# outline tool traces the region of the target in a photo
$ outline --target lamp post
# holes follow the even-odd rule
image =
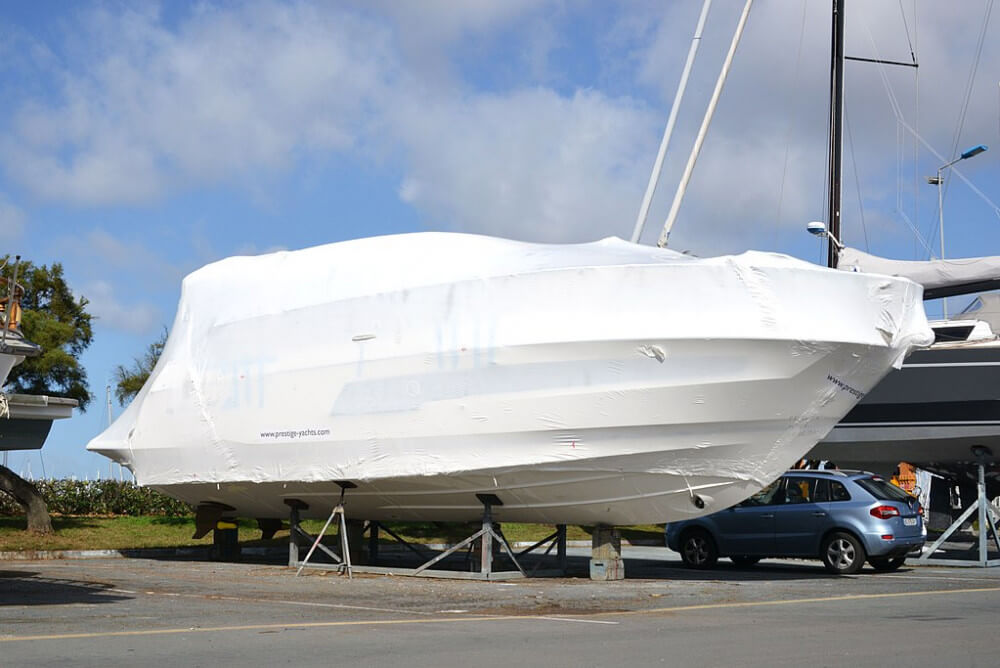
[[[975,156],[986,151],[988,147],[984,145],[978,145],[965,151],[957,158],[939,167],[936,176],[931,177],[927,177],[927,182],[932,185],[936,185],[938,190],[939,233],[940,237],[940,249],[941,259],[945,258],[944,232],[943,213],[943,171],[952,166],[958,162]],[[943,317],[947,320],[947,298],[943,299]]]

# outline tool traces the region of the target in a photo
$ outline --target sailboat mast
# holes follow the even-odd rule
[[[844,102],[843,97],[844,51],[844,8],[845,0],[832,0],[832,60],[830,85],[829,172],[829,230],[832,236],[843,243],[841,232],[841,184],[843,117]],[[828,266],[835,269],[838,265],[839,253],[837,246],[828,240]]]

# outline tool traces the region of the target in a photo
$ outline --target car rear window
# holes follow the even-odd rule
[[[805,500],[815,502],[848,501],[852,499],[849,493],[841,482],[822,478],[813,480],[814,485],[812,489],[812,495]]]
[[[851,501],[851,495],[843,484],[837,481],[830,481],[831,489],[831,501]]]
[[[790,504],[795,504],[808,503],[814,501],[812,491],[816,480],[808,477],[790,476],[786,478],[785,495],[785,503]]]
[[[880,478],[862,478],[855,481],[858,485],[871,494],[878,500],[909,502],[910,497],[904,490]]]

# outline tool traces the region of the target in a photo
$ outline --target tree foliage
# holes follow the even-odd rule
[[[117,366],[115,373],[116,386],[115,393],[120,404],[124,405],[132,400],[140,391],[152,372],[165,346],[168,335],[168,330],[164,327],[163,331],[158,339],[149,345],[142,356],[134,359],[131,368],[127,368],[121,365]]]
[[[41,346],[42,352],[40,356],[27,359],[12,369],[8,379],[9,388],[14,392],[65,397],[76,399],[81,410],[85,410],[92,397],[89,390],[86,372],[78,358],[92,342],[91,316],[86,310],[88,302],[84,296],[76,298],[64,279],[62,265],[58,263],[36,266],[29,262],[21,261],[18,272],[18,283],[24,286],[25,294],[21,301],[23,312],[21,328],[26,339]],[[0,260],[4,265],[1,273],[6,278],[13,276],[13,263],[8,256]]]

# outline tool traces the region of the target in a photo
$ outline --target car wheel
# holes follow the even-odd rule
[[[715,542],[709,533],[701,529],[691,529],[682,538],[680,551],[683,563],[690,568],[705,569],[713,567],[718,559],[718,552]]]
[[[879,558],[873,557],[869,559],[869,562],[876,571],[885,572],[889,572],[897,570],[904,564],[906,557],[886,558]]]
[[[837,574],[855,574],[860,572],[866,560],[866,555],[863,545],[852,535],[845,532],[834,532],[824,540],[821,550],[821,558],[828,571]]]
[[[744,568],[753,566],[760,561],[760,557],[757,557],[741,555],[742,556],[734,556],[730,557],[731,561],[738,567]]]

